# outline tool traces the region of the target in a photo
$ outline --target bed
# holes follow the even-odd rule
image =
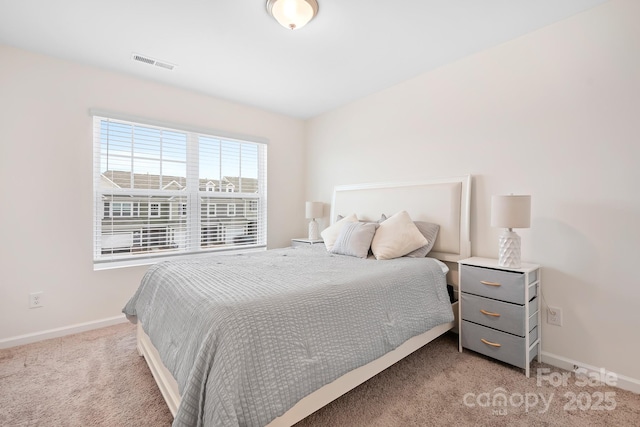
[[[123,310],[138,326],[138,349],[147,362],[174,417],[174,425],[207,425],[290,426],[454,327],[454,315],[445,286],[447,266],[470,255],[469,220],[471,177],[467,175],[413,183],[391,183],[339,186],[334,189],[331,210],[331,223],[341,215],[355,213],[361,221],[376,221],[383,215],[405,210],[414,221],[427,221],[440,225],[437,241],[427,258],[400,258],[382,261],[332,254],[319,245],[271,250],[258,253],[207,257],[156,264],[149,269],[136,293]],[[218,284],[209,286],[214,276]]]

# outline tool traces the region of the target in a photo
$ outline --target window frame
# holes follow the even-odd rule
[[[130,218],[139,217],[140,207],[139,202],[124,202],[120,201],[118,202],[104,202],[103,218],[112,218],[116,217],[121,218]],[[130,209],[128,211],[130,215],[122,215],[126,211],[123,209],[124,205],[128,205]],[[121,208],[117,210],[118,215],[115,214],[116,210],[114,209],[114,205],[117,205]],[[108,215],[104,214],[108,213]]]
[[[266,139],[252,136],[234,134],[202,128],[185,126],[98,110],[89,110],[93,120],[94,168],[94,202],[93,225],[94,231],[93,260],[94,270],[152,264],[162,260],[198,256],[215,252],[229,253],[265,250],[267,245],[267,157],[268,147]],[[101,135],[100,124],[102,120],[136,126],[155,128],[187,134],[186,185],[180,190],[121,188],[101,189],[102,172],[101,167]],[[245,144],[254,144],[257,148],[257,164],[256,193],[214,191],[224,185],[215,184],[211,189],[208,181],[204,189],[200,189],[199,162],[199,144],[203,137],[226,143],[237,143],[239,149]],[[131,253],[116,254],[112,251],[105,255],[103,245],[102,222],[106,220],[114,222],[113,206],[120,202],[120,215],[126,211],[128,215],[120,218],[148,218],[154,221],[167,217],[168,223],[175,220],[185,222],[189,242],[185,248],[156,253],[133,254],[133,244],[137,241],[140,245],[153,239],[153,234],[167,224],[149,224],[146,232],[140,228],[131,233]],[[202,204],[218,204],[210,201],[220,198],[224,204],[230,198],[243,200],[245,206],[257,204],[257,212],[243,210],[247,223],[259,223],[255,238],[250,244],[225,242],[215,247],[203,247],[200,241],[211,236],[211,225],[202,216]],[[142,208],[144,201],[122,202],[116,199],[117,194],[124,196],[149,198],[146,213]],[[176,228],[167,227],[166,232],[156,239],[175,239]],[[121,209],[124,203],[129,204],[129,210]],[[151,201],[152,197],[160,197],[162,201]],[[152,205],[158,206],[152,215]],[[238,227],[238,223],[228,223],[233,227]],[[106,217],[107,203],[110,217]],[[229,221],[237,221],[239,217],[233,217]],[[172,201],[172,197],[177,197],[177,202]],[[175,188],[181,185],[171,185]]]
[[[160,217],[161,215],[161,205],[163,205],[159,202],[149,202],[148,205],[148,217]]]

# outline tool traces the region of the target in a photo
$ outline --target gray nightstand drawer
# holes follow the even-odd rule
[[[462,301],[462,319],[483,325],[519,336],[524,337],[525,333],[525,305],[514,304],[463,293],[461,297]],[[538,311],[538,301],[536,297],[529,305],[529,312],[530,320],[529,331],[537,325],[537,316],[532,316]]]
[[[463,319],[462,325],[464,333],[462,335],[462,346],[485,355],[524,369],[537,353],[537,345],[529,351],[525,347],[525,338],[499,331],[464,320]],[[536,341],[538,336],[538,330],[536,326],[530,333],[530,344]],[[527,359],[525,363],[525,356],[528,352]]]
[[[461,287],[463,292],[514,303],[519,304],[525,304],[525,274],[515,272],[465,265],[461,265]],[[536,289],[534,285],[530,290],[529,298],[535,297]],[[530,274],[530,282],[535,281],[535,276]]]

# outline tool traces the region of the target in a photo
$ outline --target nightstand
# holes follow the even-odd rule
[[[539,292],[540,286],[540,265],[523,263],[519,269],[498,266],[498,260],[475,257],[459,261],[459,315],[460,321],[459,352],[466,348],[515,366],[524,369],[526,376],[530,377],[530,363],[535,356],[539,362],[541,349]]]
[[[308,245],[322,244],[325,242],[321,239],[313,240],[306,238],[293,238],[295,239],[291,239],[291,245],[292,247]]]

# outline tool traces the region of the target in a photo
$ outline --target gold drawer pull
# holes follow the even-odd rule
[[[491,286],[495,286],[497,287],[502,285],[499,283],[487,281],[481,281],[479,282],[485,285]]]
[[[501,347],[501,344],[497,343],[495,343],[488,341],[484,339],[481,339],[482,342],[488,345],[495,347]]]
[[[485,310],[481,309],[480,312],[483,314],[490,316],[496,317],[500,317],[501,315],[498,313],[489,312]]]

